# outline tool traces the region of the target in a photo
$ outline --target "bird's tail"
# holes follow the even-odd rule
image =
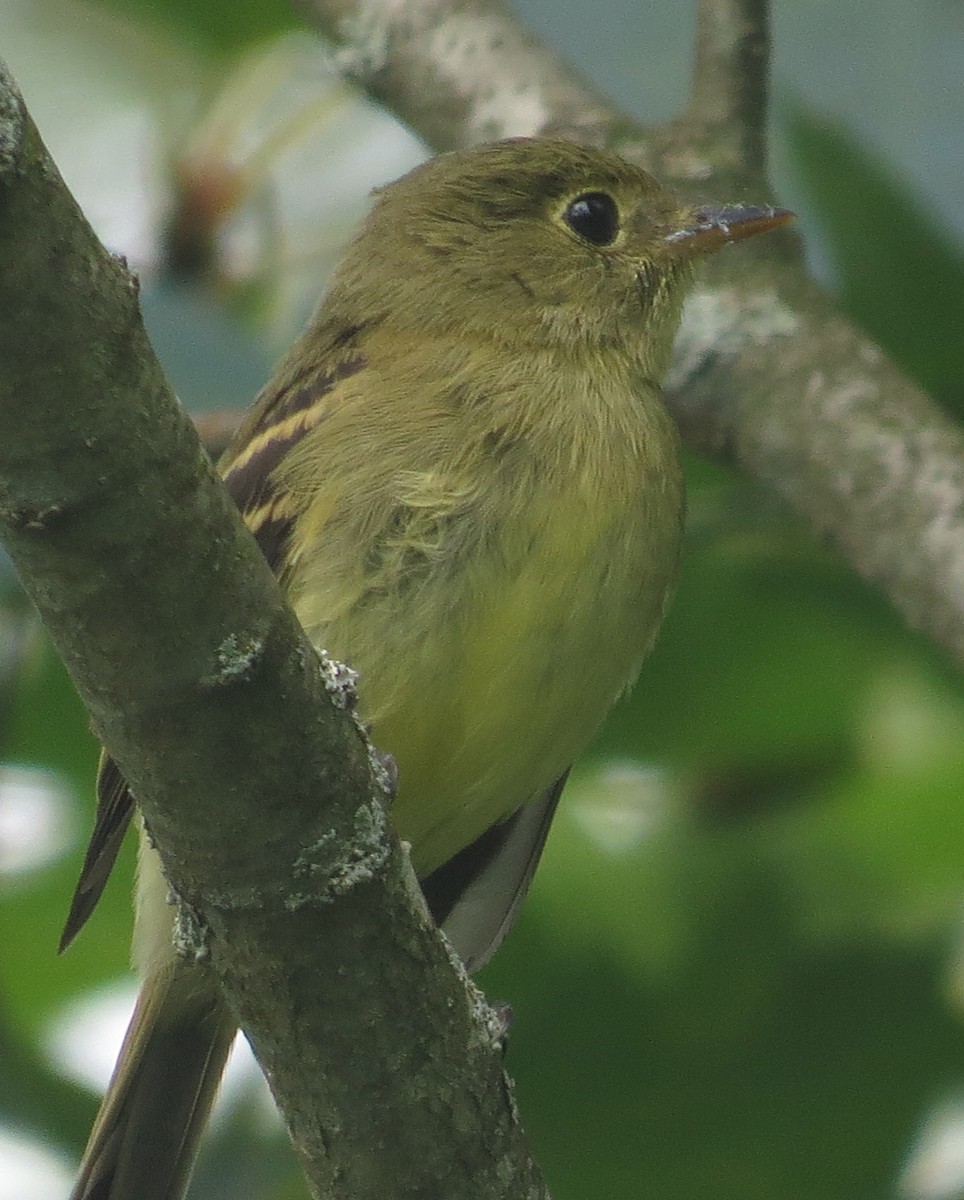
[[[145,980],[113,1075],[91,1133],[70,1200],[180,1200],[186,1191],[200,1135],[208,1116],[237,1027],[215,989],[199,967],[177,959]]]

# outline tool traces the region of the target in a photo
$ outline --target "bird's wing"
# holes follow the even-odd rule
[[[227,487],[272,569],[277,571],[283,559],[284,549],[296,512],[272,487],[271,476],[290,449],[321,421],[337,398],[337,384],[359,371],[364,361],[352,346],[350,338],[342,334],[338,348],[321,367],[300,378],[282,378],[280,385],[270,385],[259,397],[221,462],[221,470]],[[96,786],[98,800],[94,828],[59,944],[60,951],[67,948],[93,912],[109,877],[133,811],[133,800],[123,775],[106,753],[101,757]]]
[[[131,817],[133,802],[125,781],[114,763],[106,754],[102,754],[98,771],[96,786],[98,800],[94,828],[59,944],[59,951],[65,950],[86,922],[99,900],[112,868]]]
[[[420,882],[430,910],[470,972],[480,969],[493,955],[511,928],[537,868],[555,811],[568,775],[568,769],[549,789],[524,805],[505,821],[491,828]]]
[[[338,353],[322,358],[322,365],[301,376],[287,377],[283,374],[277,383],[270,384],[256,401],[251,412],[221,460],[220,469],[226,486],[273,571],[279,574],[285,559],[285,547],[294,521],[305,500],[277,489],[274,482],[275,472],[289,453],[339,405],[339,387],[359,372],[365,364],[365,358],[349,344],[342,347]]]

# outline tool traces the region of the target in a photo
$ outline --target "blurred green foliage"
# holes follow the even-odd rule
[[[515,1016],[508,1057],[525,1119],[557,1200],[643,1195],[668,1200],[868,1200],[925,1194],[900,1190],[898,1179],[929,1112],[964,1084],[959,941],[964,848],[964,689],[957,674],[774,499],[735,472],[691,460],[691,517],[684,578],[661,640],[634,694],[619,709],[576,774],[520,925],[481,980],[491,997],[511,1002]],[[77,795],[77,830],[71,855],[0,883],[0,1121],[26,1128],[76,1155],[97,1101],[61,1078],[45,1050],[50,1021],[70,999],[127,969],[129,853],[79,944],[57,962],[53,953],[92,813],[93,739],[63,671],[38,634],[2,680],[4,761],[45,763],[60,772]],[[844,304],[920,382],[956,412],[963,401],[962,254],[905,185],[848,133],[796,105],[784,114],[793,163],[827,239]],[[300,1197],[305,1192],[279,1133],[265,1130],[253,1103],[239,1105],[208,1145],[194,1185],[195,1198]],[[225,55],[290,22],[286,4],[236,5],[223,0],[110,1]],[[214,289],[210,326],[191,320],[190,355],[214,355],[226,297]]]
[[[104,0],[104,6],[139,21],[163,25],[174,32],[188,45],[222,56],[227,56],[265,39],[295,27],[297,23],[292,5],[285,0],[260,0],[256,3],[238,3],[234,0],[136,0]]]

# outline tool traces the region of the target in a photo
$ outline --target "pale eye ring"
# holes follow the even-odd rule
[[[620,224],[620,216],[617,202],[606,192],[587,192],[579,195],[569,202],[562,215],[562,220],[577,236],[595,246],[608,246],[614,242],[619,232]]]

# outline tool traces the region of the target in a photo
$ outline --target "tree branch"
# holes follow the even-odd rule
[[[501,1025],[452,963],[426,915],[406,859],[392,839],[365,738],[346,712],[352,693],[345,674],[312,650],[161,374],[141,326],[134,283],[123,264],[104,252],[66,190],[4,68],[0,68],[0,533],[78,688],[98,733],[132,786],[187,917],[180,925],[189,950],[209,960],[271,1084],[316,1196],[367,1198],[440,1195],[505,1200],[547,1196],[525,1144],[502,1067]]]
[[[667,400],[691,445],[714,456],[733,457],[789,500],[863,575],[878,584],[911,625],[921,628],[964,665],[964,449],[958,429],[808,279],[796,240],[787,232],[709,261],[688,307]],[[609,145],[647,167],[687,199],[767,199],[762,172],[768,7],[764,0],[700,0],[696,78],[688,111],[664,129],[641,127],[605,102],[496,0],[299,0],[299,6],[337,46],[341,63],[353,78],[441,150],[492,137],[548,133]]]
[[[486,3],[462,0],[295,0],[296,6],[337,45],[339,68],[380,102],[392,110],[438,151],[516,135],[556,134],[599,145],[611,141],[618,120],[607,102],[567,64],[496,0]]]
[[[765,172],[770,48],[769,41],[769,5],[767,0],[705,0],[699,5],[694,64],[690,101],[682,120],[686,128],[683,139],[715,143],[718,164],[728,157],[734,174],[742,173],[754,184],[763,181]]]

